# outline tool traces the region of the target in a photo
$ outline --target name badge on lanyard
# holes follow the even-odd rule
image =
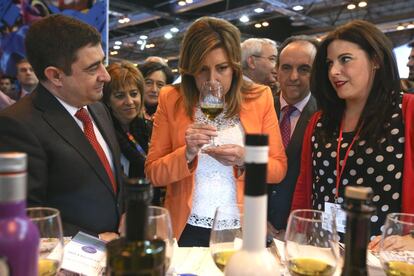
[[[335,218],[337,232],[344,233],[345,233],[346,223],[346,212],[342,209],[340,204],[336,204],[328,202],[325,202],[324,207],[325,213],[326,213],[330,216]]]

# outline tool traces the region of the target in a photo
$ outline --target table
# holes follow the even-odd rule
[[[224,275],[216,266],[212,258],[209,248],[203,247],[175,247],[174,249],[171,267],[167,275],[172,276],[177,276],[181,274],[190,273],[199,276],[222,276]],[[371,276],[385,276],[385,273],[381,267],[378,259],[371,259],[375,256],[368,256],[368,274]],[[275,241],[274,247],[269,249],[277,260],[278,259],[274,250],[278,247],[278,255],[284,256],[283,248],[284,248],[283,242],[276,240]],[[334,276],[340,276],[342,265],[342,258],[338,265]],[[282,275],[290,275],[286,268],[282,267],[281,270]]]

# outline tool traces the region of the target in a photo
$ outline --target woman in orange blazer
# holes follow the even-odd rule
[[[158,108],[154,118],[153,132],[145,169],[146,175],[155,186],[167,186],[167,191],[165,204],[171,214],[174,233],[179,241],[179,246],[208,246],[211,227],[215,209],[220,205],[242,203],[243,195],[244,133],[264,133],[269,135],[268,183],[278,183],[284,178],[287,167],[287,161],[282,143],[270,88],[244,81],[241,66],[240,31],[234,26],[225,20],[209,17],[203,17],[194,22],[187,31],[182,44],[179,64],[182,81],[180,85],[164,87],[160,92]],[[216,117],[214,121],[208,121],[201,111],[198,103],[200,87],[206,82],[212,80],[222,83],[225,96],[224,112]],[[213,137],[220,146],[214,147],[204,147]]]

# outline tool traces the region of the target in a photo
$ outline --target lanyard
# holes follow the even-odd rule
[[[341,178],[349,156],[350,151],[353,145],[358,138],[361,130],[361,125],[359,128],[357,132],[353,138],[351,143],[348,147],[343,160],[343,164],[340,170],[339,171],[340,163],[340,146],[342,141],[343,127],[342,121],[341,121],[339,133],[337,149],[336,154],[336,173],[337,171],[336,180],[336,181],[335,203],[336,203],[339,193],[339,186],[340,180]]]
[[[142,147],[139,144],[135,139],[131,133],[130,132],[126,132],[129,142],[130,141],[134,144],[139,153],[145,158],[146,158],[146,154]]]

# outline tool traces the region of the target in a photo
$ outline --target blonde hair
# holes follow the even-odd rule
[[[144,79],[140,71],[130,62],[125,61],[120,63],[112,63],[106,68],[108,72],[111,77],[111,81],[105,84],[103,90],[103,96],[102,100],[105,104],[109,106],[109,100],[112,93],[120,89],[126,85],[129,84],[137,85],[139,91],[141,103],[140,109],[138,113],[141,118],[144,112]]]
[[[241,107],[242,97],[241,91],[245,90],[241,65],[240,31],[228,21],[222,19],[211,17],[201,17],[190,26],[185,35],[181,46],[179,68],[182,78],[180,87],[180,91],[183,96],[184,105],[188,116],[192,118],[194,106],[198,103],[199,93],[195,81],[194,76],[201,68],[202,63],[209,52],[215,49],[220,48],[224,49],[229,59],[229,64],[233,70],[233,75],[230,89],[226,95],[227,112],[225,116],[231,117],[239,113]]]

